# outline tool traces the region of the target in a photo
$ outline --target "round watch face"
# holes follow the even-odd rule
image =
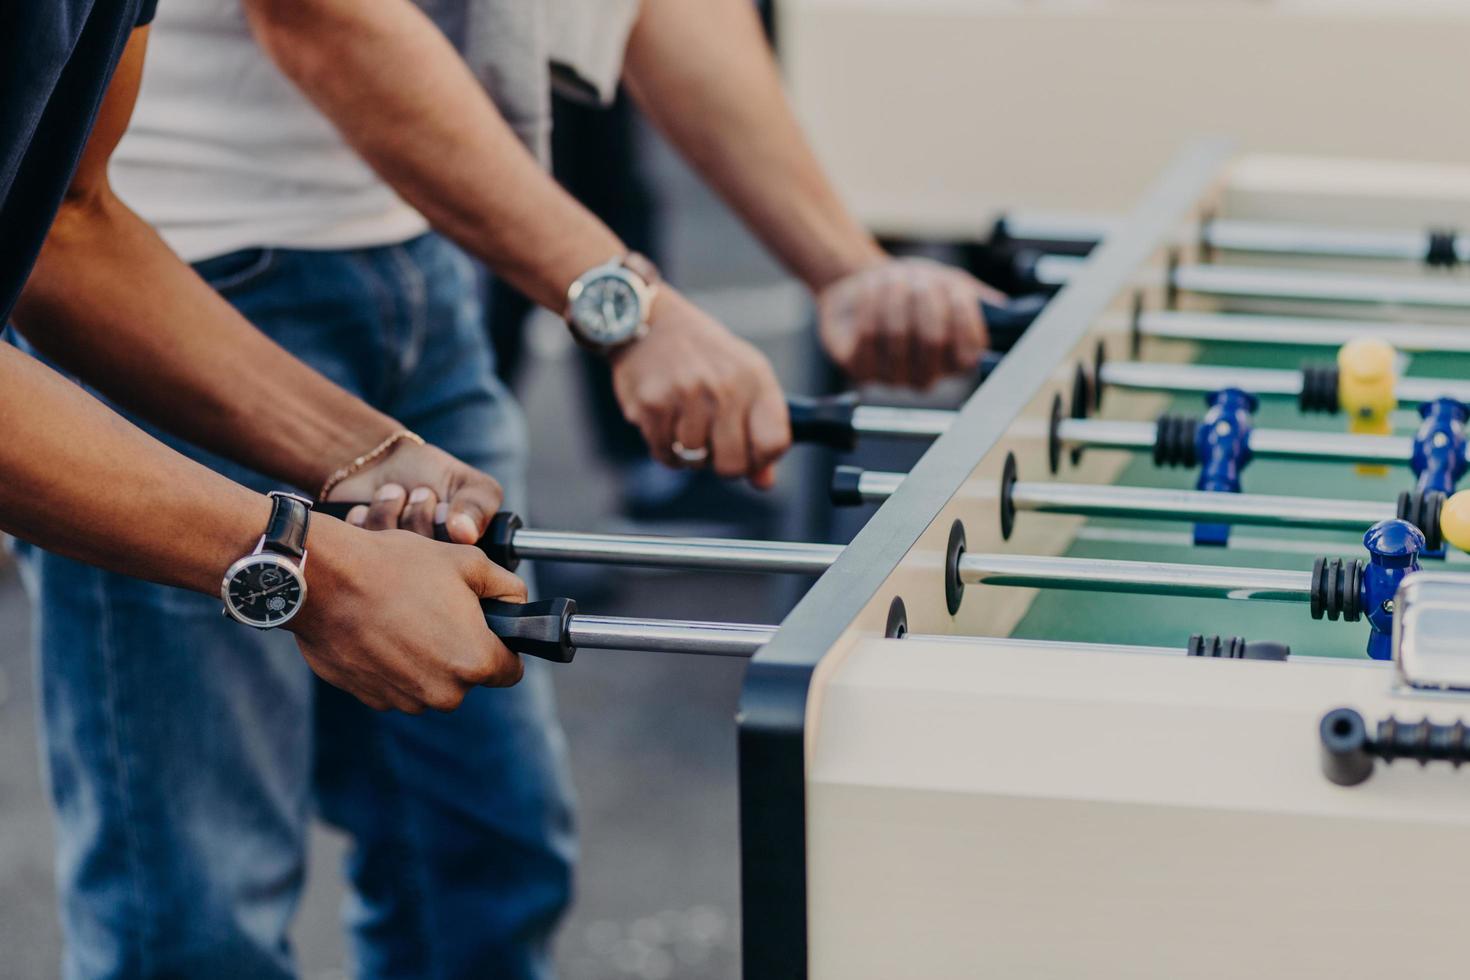
[[[607,275],[593,279],[586,283],[572,304],[571,319],[585,339],[600,345],[617,345],[636,335],[642,324],[643,312],[639,295],[629,280],[617,275]]]
[[[246,557],[232,565],[226,575],[222,589],[222,598],[235,618],[249,625],[264,628],[280,626],[291,618],[299,609],[305,596],[305,583],[296,567],[282,555],[260,554]]]

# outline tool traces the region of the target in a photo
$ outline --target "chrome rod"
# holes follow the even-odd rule
[[[1470,308],[1470,283],[1416,278],[1356,275],[1348,273],[1324,272],[1217,265],[1186,265],[1173,270],[1172,284],[1176,289],[1205,295],[1443,308]]]
[[[836,545],[708,538],[582,533],[531,530],[522,528],[513,532],[512,545],[517,556],[529,560],[550,560],[730,572],[759,572],[819,575],[829,567],[843,551]]]
[[[1302,372],[1291,370],[1242,368],[1146,362],[1103,362],[1099,373],[1102,384],[1119,388],[1189,394],[1208,394],[1227,388],[1238,388],[1258,396],[1298,398],[1302,392]],[[1394,388],[1400,406],[1413,407],[1445,396],[1470,403],[1470,382],[1438,378],[1399,378]]]
[[[1068,514],[1078,516],[1136,518],[1294,528],[1361,531],[1381,520],[1396,517],[1396,508],[1389,504],[1328,499],[1082,484],[1017,482],[1011,486],[1010,498],[1017,511]]]
[[[988,554],[964,554],[959,561],[959,577],[964,584],[1061,589],[1068,590],[1304,603],[1311,598],[1311,573],[1265,569],[1073,558]]]
[[[1422,231],[1345,229],[1226,219],[1215,219],[1205,224],[1202,237],[1207,245],[1218,250],[1280,255],[1304,255],[1320,257],[1422,262],[1427,260],[1431,243],[1430,236]],[[1462,251],[1463,243],[1457,241],[1455,250]]]
[[[1231,343],[1339,347],[1355,339],[1378,339],[1392,343],[1398,350],[1417,353],[1426,352],[1470,353],[1470,330],[1463,326],[1389,321],[1363,321],[1323,318],[1224,313],[1206,313],[1175,311],[1156,311],[1141,314],[1136,322],[1139,335],[1152,338]]]
[[[1157,424],[1150,422],[1117,421],[1101,419],[1062,419],[1057,427],[1057,437],[1065,446],[1140,451],[1152,450],[1157,440]]]
[[[1203,243],[1220,251],[1333,258],[1428,262],[1432,237],[1425,231],[1394,229],[1338,228],[1310,225],[1218,218],[1205,223],[1200,231]],[[1098,216],[1021,212],[1004,215],[1005,232],[1010,238],[1030,242],[1098,242],[1119,225],[1118,220]],[[1455,256],[1462,262],[1470,262],[1470,241],[1456,233],[1451,240]]]
[[[1103,362],[1099,372],[1099,379],[1103,385],[1120,388],[1190,394],[1209,394],[1227,388],[1237,388],[1259,396],[1300,397],[1303,382],[1301,372],[1288,370],[1218,367],[1198,365],[1143,362]]]
[[[1176,289],[1197,294],[1241,298],[1256,298],[1456,309],[1470,307],[1470,282],[1383,276],[1365,276],[1342,273],[1203,264],[1181,266],[1174,269],[1170,283]],[[1039,285],[1064,286],[1077,274],[1086,260],[1070,256],[1044,256],[1036,261],[1032,275]]]
[[[955,415],[954,411],[927,409],[859,405],[854,409],[852,421],[853,430],[860,434],[932,439],[944,434],[952,423]]]
[[[1253,455],[1260,458],[1294,459],[1371,464],[1410,464],[1413,450],[1413,439],[1409,437],[1314,432],[1293,430],[1255,429],[1250,434],[1248,445]]]
[[[897,491],[907,474],[898,472],[865,471],[860,474],[858,482],[858,492],[864,502],[872,503],[885,501]]]
[[[1252,454],[1259,458],[1291,459],[1371,464],[1410,464],[1414,440],[1406,437],[1350,434],[1277,429],[1255,429],[1250,433],[1249,446]],[[1068,447],[1123,449],[1137,451],[1152,450],[1157,436],[1157,423],[1131,422],[1090,419],[1063,419],[1057,426],[1058,440]]]
[[[568,627],[569,640],[575,648],[650,652],[733,657],[751,657],[774,637],[777,626],[688,621],[654,620],[576,614],[571,617]]]

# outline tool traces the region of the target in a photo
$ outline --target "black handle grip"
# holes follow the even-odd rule
[[[481,600],[487,626],[514,652],[558,663],[571,663],[576,652],[570,638],[570,619],[578,611],[576,602],[568,598],[553,598],[522,604],[510,603],[498,600]]]
[[[789,396],[787,400],[793,437],[796,442],[817,444],[841,451],[852,451],[856,446],[857,434],[853,426],[854,413],[858,404],[858,394],[849,393],[819,398],[803,396]]]
[[[988,333],[990,350],[998,352],[1009,351],[1017,343],[1043,310],[1051,297],[1043,293],[1034,293],[1010,300],[1001,306],[982,302],[981,309]]]

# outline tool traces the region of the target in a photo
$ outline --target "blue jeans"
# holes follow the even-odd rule
[[[289,977],[293,972],[287,928],[302,889],[308,826],[313,811],[350,835],[348,924],[356,970],[362,977],[539,978],[550,975],[549,941],[569,899],[575,844],[565,753],[546,663],[528,661],[524,680],[512,690],[476,689],[453,714],[380,714],[314,678],[287,633],[260,633],[222,619],[218,599],[126,578],[36,550],[24,549],[38,604],[39,664],[46,762],[59,825],[58,866],[67,977]],[[526,444],[523,417],[495,376],[471,263],[443,239],[427,236],[397,246],[342,252],[251,250],[200,263],[199,271],[256,326],[317,370],[505,485],[510,506],[524,499]],[[145,426],[152,435],[234,479],[264,492],[273,482]]]

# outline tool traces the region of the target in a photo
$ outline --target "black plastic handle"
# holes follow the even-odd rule
[[[497,600],[481,600],[487,626],[508,648],[517,653],[559,663],[571,663],[576,652],[570,637],[570,620],[577,612],[577,602],[568,598],[552,598],[521,604],[510,603]]]
[[[982,302],[981,309],[988,334],[990,351],[1003,352],[1012,349],[1044,309],[1051,297],[1044,293],[1034,293],[1012,299],[1000,306]]]
[[[822,445],[840,451],[851,451],[856,447],[857,434],[853,426],[854,413],[858,405],[857,393],[848,393],[824,397],[788,396],[787,400],[794,442]]]

